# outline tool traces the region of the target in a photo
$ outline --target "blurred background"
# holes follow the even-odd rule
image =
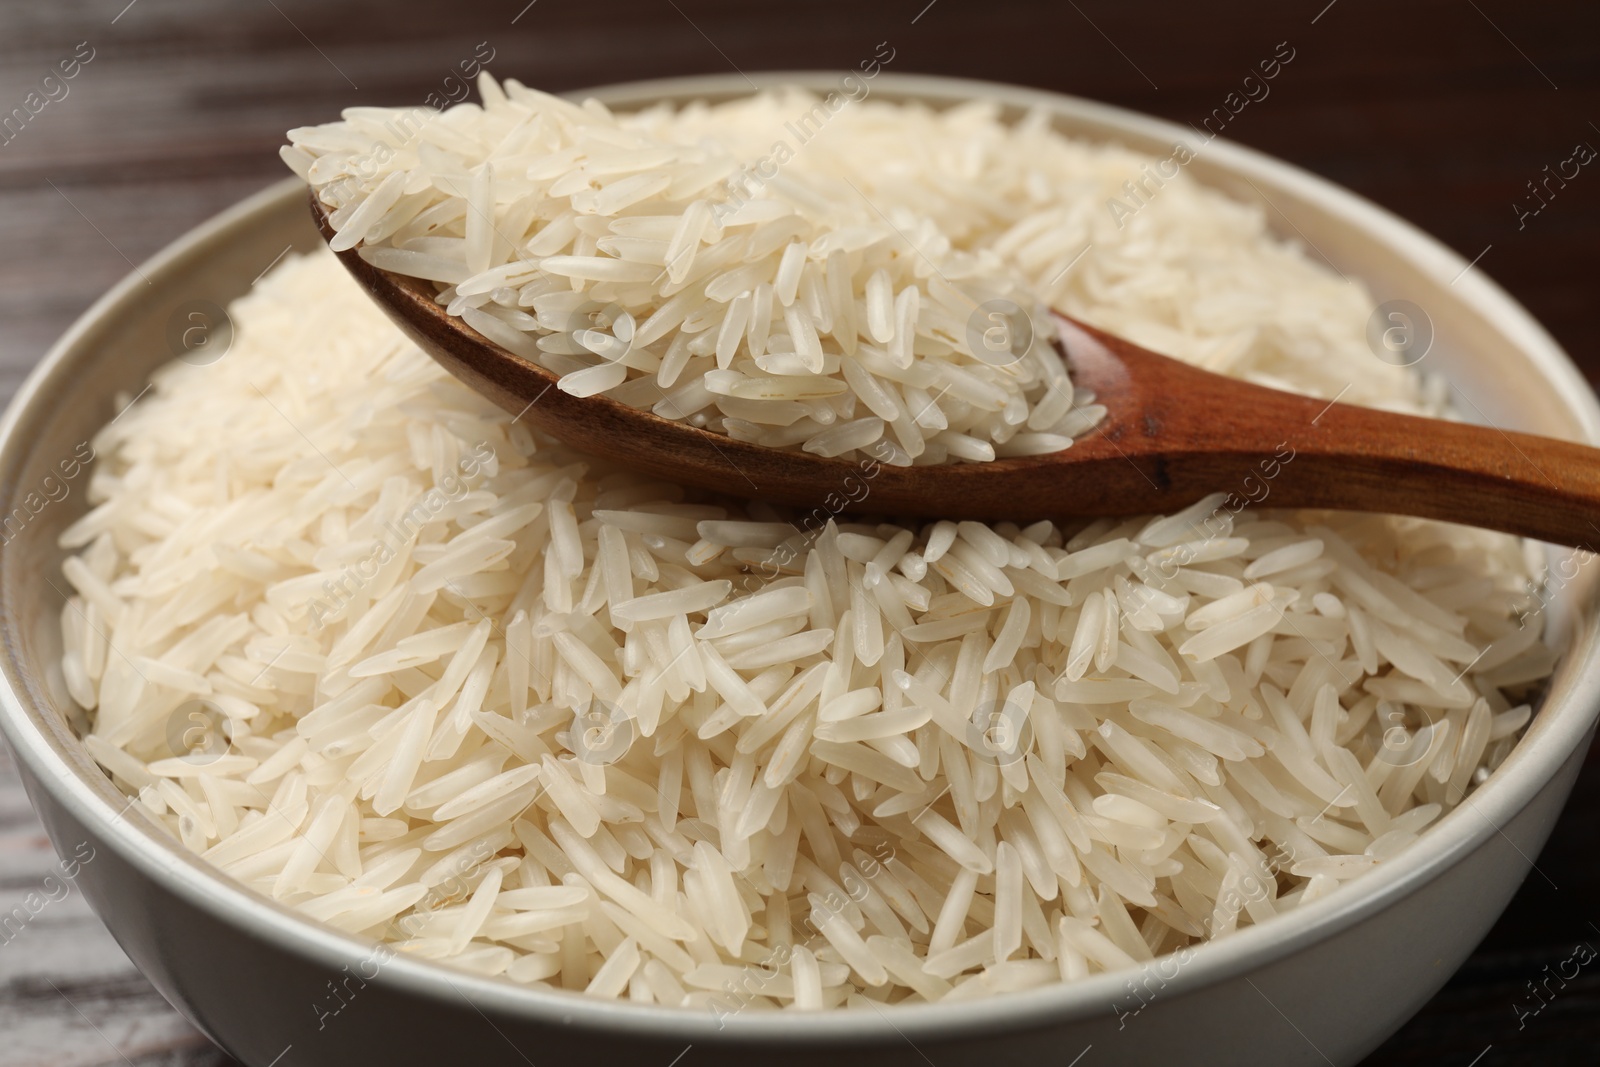
[[[0,401],[7,399],[57,336],[112,283],[187,229],[287,172],[275,155],[287,127],[331,120],[345,106],[415,104],[460,93],[457,63],[492,50],[491,70],[552,91],[670,75],[854,67],[884,42],[894,51],[888,70],[997,80],[1074,94],[1197,125],[1286,41],[1295,59],[1227,124],[1226,136],[1341,183],[1436,235],[1521,300],[1598,383],[1600,355],[1592,330],[1600,286],[1600,3],[1558,0],[1532,5],[1503,0],[1246,0],[1225,4],[1091,0],[812,0],[804,4],[695,0],[132,0],[0,0]],[[1536,999],[1532,988],[1584,944],[1600,950],[1600,867],[1592,841],[1600,803],[1600,755],[1593,753],[1564,819],[1512,907],[1462,972],[1367,1063],[1593,1065],[1600,1057],[1600,961]],[[0,1065],[229,1064],[143,982],[75,893],[13,940],[0,934]],[[37,886],[55,860],[0,747],[0,917]]]

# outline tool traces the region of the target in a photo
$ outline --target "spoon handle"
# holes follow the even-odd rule
[[[1282,488],[1282,506],[1325,507],[1404,514],[1494,529],[1592,551],[1600,542],[1600,450],[1574,443],[1486,426],[1427,419],[1336,403],[1315,415],[1316,423],[1303,432],[1286,469],[1301,468]]]
[[[1071,319],[1060,317],[1064,343],[1078,383],[1094,390],[1111,413],[1099,429],[1066,451],[1054,473],[1058,493],[1094,490],[1106,515],[1137,512],[1117,497],[1171,511],[1218,491],[1231,491],[1230,508],[1242,500],[1268,507],[1319,508],[1403,514],[1489,528],[1593,551],[1600,543],[1600,450],[1570,442],[1484,426],[1405,415],[1284,392],[1217,375],[1155,353]]]

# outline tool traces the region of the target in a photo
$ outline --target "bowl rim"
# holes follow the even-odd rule
[[[821,1045],[980,1036],[1114,1014],[1132,972],[1123,970],[957,1004],[904,1005],[865,1011],[716,1013],[588,998],[568,991],[532,989],[397,955],[375,980],[423,999],[464,998],[476,1009],[593,1033],[605,1031],[710,1044],[725,1042]],[[1579,694],[1600,688],[1600,639],[1587,623],[1562,664],[1564,701],[1550,700],[1503,765],[1461,805],[1432,826],[1395,860],[1322,898],[1222,939],[1193,947],[1176,976],[1164,979],[1162,992],[1173,1000],[1283,959],[1392,905],[1459,862],[1515,818],[1587,737],[1600,707]],[[190,852],[140,813],[128,818],[110,800],[120,794],[105,776],[93,782],[74,767],[41,716],[0,672],[0,726],[24,768],[63,809],[138,871],[187,904],[333,971],[370,953],[373,941],[320,924],[232,880]],[[1565,353],[1521,305],[1463,257],[1402,219],[1328,180],[1218,136],[1205,150],[1223,169],[1298,195],[1363,232],[1374,233],[1432,279],[1449,279],[1567,399],[1588,441],[1600,444],[1600,402]],[[0,455],[28,447],[17,432],[48,379],[78,358],[98,327],[140,301],[145,280],[201,257],[235,228],[303,193],[303,182],[290,176],[231,206],[164,247],[95,302],[54,345],[21,385],[0,421]],[[888,97],[943,103],[982,99],[1014,107],[1040,106],[1100,130],[1087,139],[1116,141],[1118,133],[1185,144],[1189,133],[1175,123],[1076,96],[979,80],[883,72],[875,80]],[[623,83],[565,94],[629,107],[658,98],[681,103],[791,85],[826,92],[846,71],[788,71],[687,76]],[[27,669],[9,642],[3,655],[16,670]]]

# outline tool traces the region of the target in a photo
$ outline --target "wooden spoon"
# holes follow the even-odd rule
[[[1098,426],[1061,453],[911,468],[762,447],[637,410],[604,396],[578,398],[556,388],[556,375],[488,340],[437,304],[432,283],[374,268],[352,250],[337,253],[347,269],[403,332],[456,376],[506,410],[576,448],[661,479],[809,510],[817,525],[842,512],[952,519],[1032,521],[1044,518],[1170,513],[1218,492],[1229,494],[1222,506],[1234,511],[1250,504],[1392,513],[1457,522],[1584,548],[1600,542],[1600,450],[1528,434],[1385,412],[1283,392],[1206,372],[1058,314],[1062,346],[1075,386],[1092,390],[1109,412]],[[326,239],[334,234],[314,193],[311,208]]]

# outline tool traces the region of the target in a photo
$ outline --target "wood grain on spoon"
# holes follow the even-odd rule
[[[1060,315],[1061,343],[1075,386],[1092,390],[1109,412],[1101,424],[1060,453],[969,463],[906,467],[765,448],[629,407],[602,395],[579,399],[556,388],[556,375],[486,339],[436,303],[433,283],[376,269],[351,250],[337,253],[346,268],[405,334],[465,383],[507,410],[575,448],[669,481],[821,512],[1011,521],[1173,512],[1216,492],[1231,493],[1230,508],[1250,504],[1392,513],[1457,522],[1584,548],[1600,545],[1600,450],[1544,437],[1381,411],[1283,392],[1204,371]],[[334,234],[314,193],[311,207],[325,239]]]

